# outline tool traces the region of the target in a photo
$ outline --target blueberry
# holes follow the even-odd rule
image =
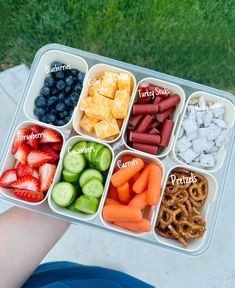
[[[72,86],[72,85],[74,82],[73,76],[71,75],[65,79],[65,81],[68,86]]]
[[[82,86],[79,82],[78,84],[74,86],[74,92],[76,92],[80,94],[82,89]]]
[[[77,77],[78,80],[81,84],[83,82],[85,75],[85,73],[80,72]]]
[[[76,105],[78,101],[80,95],[76,92],[72,92],[74,93],[70,94],[70,96],[72,103]]]
[[[47,97],[45,98],[49,97],[50,93],[50,88],[46,86],[43,86],[40,91],[40,93],[41,95]]]
[[[46,106],[46,100],[44,96],[38,96],[35,100],[35,106],[39,107],[43,107]]]
[[[41,115],[43,116],[39,116],[39,120],[42,122],[47,123],[47,116],[45,115]]]
[[[53,77],[54,76],[47,76],[45,79],[44,84],[49,87],[52,87],[54,85],[55,81]]]
[[[60,126],[62,126],[66,124],[65,120],[59,119],[61,120],[56,119],[58,120],[55,120],[55,125]]]
[[[45,114],[45,110],[44,109],[39,107],[35,107],[34,110],[34,114],[37,116],[41,116]]]
[[[60,102],[64,102],[66,95],[63,93],[59,93],[61,94],[57,94],[59,95],[57,96]]]
[[[73,76],[77,76],[80,71],[77,69],[73,68],[70,70],[70,74]]]
[[[61,91],[62,90],[64,89],[66,85],[64,81],[63,80],[59,80],[56,84],[56,88]]]
[[[65,88],[65,92],[66,94],[70,94],[71,93],[73,89],[72,90],[72,86],[66,86]]]
[[[49,123],[54,124],[52,123],[56,120],[56,116],[50,113],[46,115],[47,117],[47,123]]]
[[[58,94],[58,90],[56,88],[52,87],[51,90],[51,95],[54,96]]]
[[[50,106],[56,104],[58,102],[58,98],[55,96],[53,96],[49,98],[47,104]]]
[[[63,71],[59,71],[55,72],[54,76],[55,74],[55,78],[60,79],[64,79],[65,76]]]
[[[64,102],[67,107],[71,107],[72,105],[71,99],[69,98],[65,98]]]
[[[51,64],[51,68],[62,66],[62,63],[58,61],[53,61]]]
[[[74,110],[73,108],[69,110],[69,116],[72,117]]]
[[[58,111],[54,108],[53,107],[50,111],[51,114],[56,115],[58,114]]]
[[[64,103],[61,103],[61,102],[57,104],[55,108],[56,110],[60,112],[64,110],[66,108]]]
[[[69,116],[65,117],[66,124],[67,123],[70,121],[71,117],[72,116]]]

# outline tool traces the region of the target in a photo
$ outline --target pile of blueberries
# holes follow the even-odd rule
[[[83,84],[85,74],[78,70],[73,68],[69,69],[59,69],[57,67],[68,66],[57,61],[53,61],[50,66],[52,71],[56,71],[57,72],[52,72],[45,78],[44,85],[40,91],[40,95],[36,97],[35,102],[34,114],[38,116],[39,120],[45,123],[52,124],[56,126],[62,126],[66,124],[70,121],[71,117],[79,99]]]

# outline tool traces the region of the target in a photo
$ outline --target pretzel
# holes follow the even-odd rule
[[[170,174],[167,180],[165,190],[163,196],[155,229],[156,233],[165,238],[178,240],[186,248],[189,240],[201,237],[204,233],[206,229],[206,222],[198,209],[204,204],[208,194],[208,183],[206,178],[202,175],[183,168],[175,168]],[[187,177],[191,177],[192,172],[194,174],[193,181],[196,176],[197,182],[187,181],[190,183],[181,184],[175,182],[173,186],[170,176],[174,174],[176,178]]]

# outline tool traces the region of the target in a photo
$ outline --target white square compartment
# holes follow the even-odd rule
[[[112,149],[108,144],[104,143],[101,142],[103,141],[96,140],[94,141],[94,139],[90,137],[77,136],[73,136],[65,143],[60,159],[55,177],[50,189],[48,192],[49,195],[48,200],[49,205],[52,210],[56,213],[63,216],[78,220],[84,221],[88,221],[94,219],[98,214],[101,207],[102,199],[105,197],[106,191],[108,187],[109,175],[111,171],[112,163],[114,159],[114,153]],[[110,151],[112,155],[112,160],[107,177],[105,182],[104,189],[103,193],[100,199],[99,206],[96,213],[94,214],[88,214],[80,212],[74,212],[62,207],[59,207],[52,199],[51,195],[54,185],[60,182],[63,168],[63,159],[69,148],[73,147],[77,142],[82,141],[82,140],[86,141],[96,142],[101,144],[107,147]]]
[[[228,130],[232,128],[234,124],[235,114],[235,108],[233,104],[233,103],[226,99],[216,95],[201,91],[197,91],[189,96],[184,108],[181,119],[180,119],[176,134],[175,141],[173,145],[173,147],[171,155],[175,161],[183,165],[188,165],[193,168],[197,166],[195,166],[191,164],[188,164],[182,160],[178,157],[175,150],[178,136],[185,115],[187,111],[187,108],[189,104],[189,101],[193,99],[197,99],[201,96],[203,96],[206,101],[217,102],[221,102],[224,107],[225,110],[224,115],[224,121],[226,122]],[[207,171],[214,172],[218,170],[222,167],[225,158],[226,152],[226,151],[223,144],[218,150],[217,155],[217,161],[215,166],[213,167],[200,167],[203,171]]]
[[[40,95],[40,89],[43,87],[45,78],[50,74],[46,72],[45,67],[50,65],[53,61],[59,61],[67,65],[70,64],[72,68],[75,68],[84,73],[87,74],[88,69],[88,65],[86,61],[82,57],[69,53],[64,52],[59,50],[50,50],[45,52],[40,59],[28,89],[24,105],[24,113],[30,120],[35,121],[42,124],[42,125],[47,123],[39,121],[38,116],[35,115],[33,111],[35,106],[34,103],[36,97]],[[74,112],[69,122],[65,125],[61,126],[57,126],[49,124],[52,128],[61,128],[72,129],[72,123]],[[82,90],[81,93],[82,95]]]
[[[163,191],[161,195],[160,204],[161,204],[168,177],[172,170],[176,168],[181,168],[189,170],[193,172],[202,174],[206,178],[208,182],[208,195],[202,208],[199,210],[206,222],[206,227],[209,227],[210,223],[211,223],[210,206],[215,202],[217,194],[218,186],[217,182],[214,176],[200,169],[194,167],[190,167],[186,165],[176,165],[170,169],[166,176],[164,183],[164,187]],[[193,253],[199,251],[203,246],[207,239],[207,235],[208,231],[206,230],[203,235],[203,236],[197,239],[193,239],[189,241],[188,247],[183,247],[178,240],[171,239],[167,239],[159,235],[155,232],[155,228],[160,208],[159,204],[158,210],[155,216],[153,228],[153,233],[158,242],[159,242],[165,246],[171,247],[177,250]]]
[[[11,152],[15,134],[17,130],[27,128],[31,125],[37,125],[44,128],[49,128],[56,131],[59,135],[60,134],[63,140],[63,144],[64,146],[65,140],[64,135],[57,129],[56,128],[52,128],[50,125],[46,124],[41,124],[34,121],[24,121],[19,124],[15,129],[11,142],[9,146],[7,154],[5,156],[5,160],[4,160],[2,168],[0,172],[1,176],[3,172],[8,169],[12,169],[14,166],[16,160],[14,156]],[[0,191],[1,193],[5,198],[14,200],[20,203],[26,203],[29,205],[34,206],[42,204],[47,198],[49,193],[50,187],[48,190],[46,195],[42,201],[38,202],[31,202],[23,200],[22,200],[18,198],[12,194],[11,189],[7,189],[2,187],[0,187]],[[60,153],[60,157],[63,150],[63,145],[62,147]],[[58,170],[58,164],[57,166],[56,170],[57,168]]]
[[[152,156],[146,155],[145,155],[141,152],[136,152],[128,150],[124,150],[122,151],[116,155],[115,159],[111,168],[111,173],[109,173],[108,183],[110,184],[111,177],[116,166],[118,160],[124,155],[130,155],[136,157],[138,157],[147,162],[154,162],[158,164],[162,171],[161,190],[161,195],[162,193],[163,181],[165,174],[165,168],[162,162],[158,159]],[[102,212],[105,201],[108,195],[108,191],[109,185],[108,185],[105,196],[103,199],[102,204],[102,208],[100,213],[100,217],[102,222],[106,228],[129,235],[140,237],[143,235],[148,234],[152,234],[152,231],[141,233],[136,232],[125,229],[117,226],[103,219]],[[158,203],[152,206],[147,206],[144,211],[144,214],[147,215],[147,218],[150,222],[152,227],[154,223],[155,214],[158,209],[159,204],[160,206],[160,200]]]
[[[136,151],[140,151],[131,147],[127,144],[127,134],[126,132],[129,120],[130,117],[132,112],[133,106],[137,100],[138,96],[138,88],[141,82],[148,82],[168,89],[171,93],[176,93],[180,96],[181,100],[177,105],[175,111],[171,114],[171,118],[174,122],[174,125],[170,139],[167,147],[163,148],[160,149],[160,153],[158,153],[155,155],[142,151],[141,152],[147,155],[156,156],[154,157],[162,158],[168,155],[168,154],[171,150],[173,143],[175,139],[175,133],[178,120],[181,113],[184,107],[185,101],[185,95],[184,91],[181,87],[176,84],[155,78],[148,77],[143,79],[138,83],[134,92],[134,95],[127,121],[126,120],[125,125],[124,132],[122,138],[126,147],[131,150]]]
[[[83,88],[77,107],[73,122],[73,126],[77,133],[81,134],[81,135],[93,137],[94,139],[98,139],[95,134],[94,131],[92,134],[88,134],[85,130],[81,128],[79,124],[81,119],[84,114],[84,112],[79,109],[80,101],[84,98],[88,96],[89,82],[91,80],[97,79],[102,76],[103,76],[105,72],[110,71],[108,72],[121,73],[128,73],[131,77],[132,81],[131,85],[132,84],[129,107],[130,107],[132,100],[134,96],[134,90],[136,83],[136,81],[134,75],[130,72],[126,70],[116,67],[105,64],[97,64],[90,68],[90,69],[86,75],[86,76],[84,80]],[[100,141],[107,143],[112,143],[118,140],[123,132],[125,124],[126,120],[127,122],[128,115],[127,115],[122,124],[122,126],[119,134],[113,137],[108,137],[111,139],[105,138],[107,139],[103,139]]]

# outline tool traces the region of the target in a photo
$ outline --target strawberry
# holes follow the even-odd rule
[[[40,143],[53,143],[62,142],[62,137],[55,131],[51,129],[48,128],[43,130],[41,139]]]
[[[37,125],[31,125],[30,128],[33,133],[38,134],[42,133],[43,129],[43,128]]]
[[[26,201],[33,202],[38,202],[42,200],[43,200],[44,196],[43,193],[39,192],[36,192],[24,189],[13,189],[12,191],[13,193],[16,197]]]
[[[33,171],[32,176],[36,178],[37,179],[39,179],[39,173],[37,169],[33,169]]]
[[[12,149],[12,153],[15,154],[18,148],[21,144],[26,142],[27,140],[27,136],[29,135],[29,131],[26,129],[21,129],[16,132],[14,137]]]
[[[56,161],[59,157],[57,153],[46,144],[41,144],[40,146],[40,150],[46,153],[52,157],[52,160],[48,163],[52,163]]]
[[[63,143],[61,142],[59,143],[51,143],[49,144],[52,149],[56,151],[60,151],[62,147]]]
[[[31,149],[27,145],[23,143],[23,144],[20,145],[17,150],[15,154],[15,158],[22,164],[26,164],[27,163],[27,159],[29,152],[30,154]]]
[[[30,190],[35,192],[39,192],[39,183],[38,179],[35,178],[31,175],[25,175],[27,176],[23,176],[17,179],[16,181],[12,182],[10,186],[13,188],[22,189]]]
[[[36,150],[32,150],[29,154],[27,160],[30,167],[35,168],[42,166],[44,164],[49,162],[53,159],[51,155],[49,155],[46,153],[42,151]]]
[[[56,169],[56,165],[50,164],[45,164],[39,168],[39,172],[40,186],[40,191],[43,192],[47,191],[51,184],[53,180],[55,173]]]
[[[11,183],[17,180],[17,176],[16,171],[15,169],[9,169],[7,170],[1,175],[0,180],[0,186],[5,188],[9,188],[11,187]]]
[[[38,134],[34,134],[32,132],[29,136],[29,141],[28,139],[27,144],[33,149],[38,149],[39,143],[39,139],[37,138],[39,138]]]
[[[32,175],[33,171],[32,167],[31,169],[27,164],[24,164],[18,163],[16,167],[16,172],[18,177],[21,177],[27,175]]]

